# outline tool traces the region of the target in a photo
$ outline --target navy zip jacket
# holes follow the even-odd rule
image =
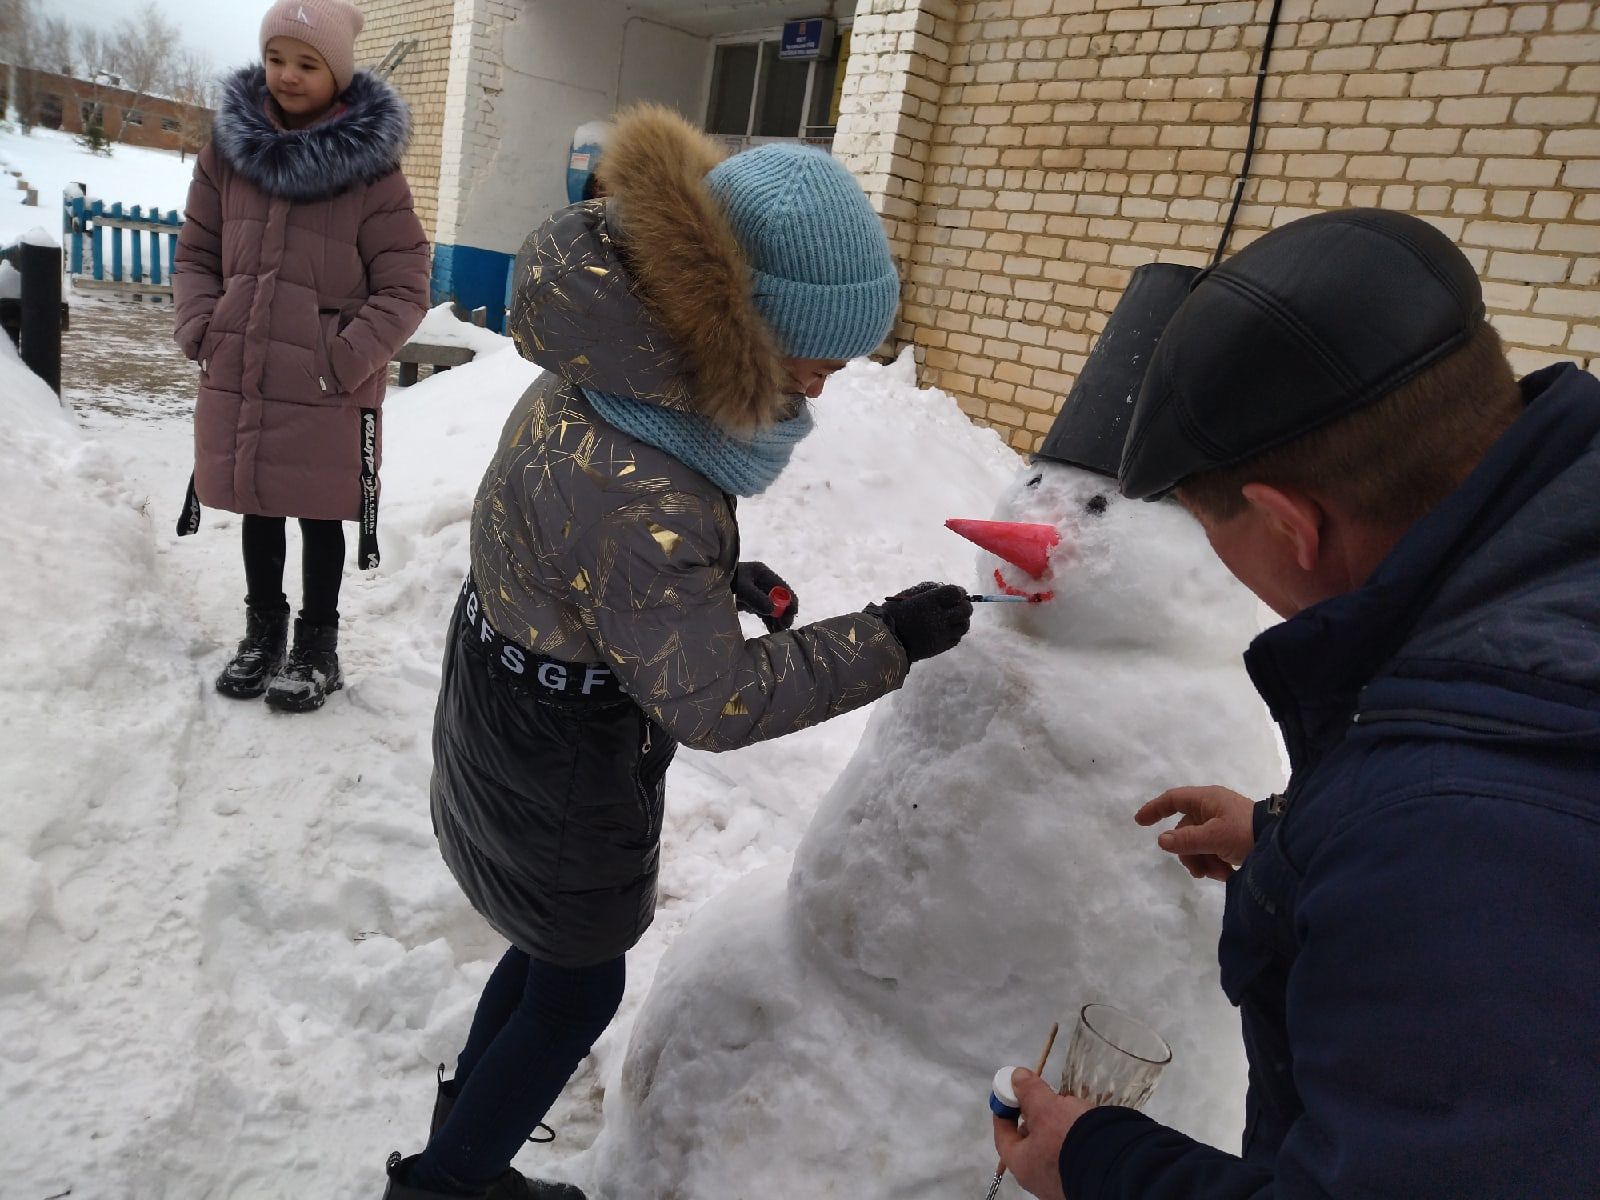
[[[1126,1108],[1096,1108],[1076,1122],[1060,1153],[1067,1200],[1556,1200],[1600,1197],[1600,717],[1600,381],[1569,364],[1524,379],[1528,408],[1457,491],[1407,533],[1362,588],[1321,603],[1259,636],[1245,662],[1284,733],[1293,771],[1285,794],[1257,807],[1255,849],[1230,880],[1219,953],[1224,991],[1239,1006],[1251,1074],[1242,1159],[1205,1146]]]

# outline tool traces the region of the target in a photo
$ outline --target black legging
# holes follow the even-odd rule
[[[338,624],[338,603],[344,565],[345,543],[342,525],[340,521],[299,519],[302,536],[302,619],[313,624]],[[247,604],[264,612],[287,612],[289,607],[283,584],[286,554],[285,519],[246,514],[243,518],[243,549],[248,591]]]
[[[538,1125],[618,1009],[624,992],[625,968],[622,956],[590,967],[566,968],[535,960],[513,946],[507,950],[485,986],[456,1069],[454,1107],[411,1170],[411,1184],[448,1192],[452,1187],[483,1190],[508,1167],[514,1155]]]

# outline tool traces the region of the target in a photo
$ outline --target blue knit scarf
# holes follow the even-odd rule
[[[744,438],[737,438],[707,418],[630,398],[583,389],[585,395],[604,421],[678,459],[728,493],[743,497],[757,496],[769,488],[787,466],[796,445],[814,430],[814,420],[809,406],[803,406],[797,416]]]

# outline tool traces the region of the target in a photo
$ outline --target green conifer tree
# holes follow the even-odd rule
[[[94,153],[109,157],[111,153],[110,143],[104,132],[103,112],[97,104],[91,111],[83,132],[79,136],[77,140],[87,149]]]

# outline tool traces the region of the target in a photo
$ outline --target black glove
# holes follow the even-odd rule
[[[911,662],[930,658],[953,648],[968,631],[973,608],[966,591],[956,585],[925,582],[892,596],[881,604],[868,605],[865,611],[882,619],[902,646]]]
[[[759,616],[769,631],[773,633],[788,629],[793,625],[798,611],[798,598],[781,577],[761,562],[739,563],[735,569],[732,584],[737,610]],[[782,589],[787,595],[787,604],[779,609],[772,594],[775,589]]]

